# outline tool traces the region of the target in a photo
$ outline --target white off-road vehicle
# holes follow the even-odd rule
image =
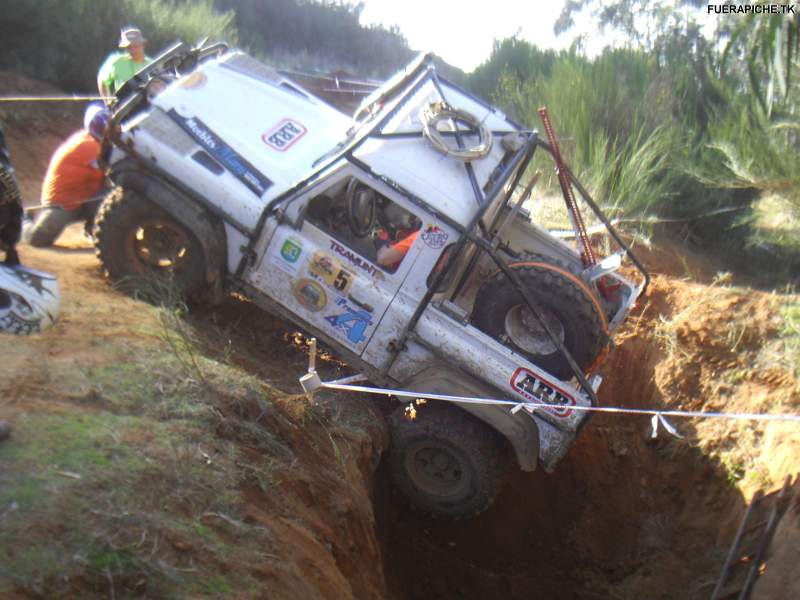
[[[492,107],[438,76],[429,56],[421,56],[368,97],[352,119],[345,116],[270,68],[221,44],[193,49],[177,43],[120,90],[104,148],[104,162],[116,187],[96,216],[96,245],[100,260],[112,281],[162,273],[177,281],[189,297],[219,300],[232,290],[317,337],[375,384],[419,392],[545,403],[553,408],[512,412],[505,406],[428,401],[412,422],[403,417],[403,407],[391,418],[392,440],[389,458],[395,483],[414,505],[433,515],[462,518],[483,511],[492,502],[506,457],[514,455],[521,470],[554,469],[589,417],[573,407],[596,405],[597,368],[610,344],[610,334],[622,323],[646,283],[647,275],[580,185],[572,182],[623,250],[602,261],[595,260],[585,234],[583,252],[534,223],[522,205],[531,189],[523,180],[536,149],[552,152],[554,147]],[[617,273],[618,259],[627,255],[642,272],[645,284],[637,285]],[[571,176],[562,164],[561,178]]]

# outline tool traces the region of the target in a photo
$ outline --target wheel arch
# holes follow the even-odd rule
[[[224,289],[227,260],[227,242],[225,228],[221,220],[213,215],[199,203],[193,200],[180,190],[155,174],[144,171],[134,163],[124,161],[112,171],[111,178],[118,185],[135,191],[156,204],[179,222],[189,228],[202,247],[205,260],[205,278],[210,292],[207,299],[214,304],[221,302],[224,296]]]
[[[495,405],[448,402],[456,405],[456,409],[465,411],[482,421],[502,436],[513,449],[520,469],[524,471],[533,471],[537,468],[539,452],[539,430],[535,420],[524,415],[514,415],[504,406]],[[437,363],[427,367],[410,378],[403,384],[403,388],[414,391],[448,395],[497,397],[498,393],[495,389],[474,377],[460,370],[441,363]]]

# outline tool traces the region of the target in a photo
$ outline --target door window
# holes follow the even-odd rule
[[[348,248],[390,273],[394,273],[402,263],[418,235],[422,222],[417,216],[352,176],[311,199],[306,207],[305,218]]]

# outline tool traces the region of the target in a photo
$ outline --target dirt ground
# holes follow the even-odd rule
[[[654,440],[647,417],[596,415],[554,474],[510,472],[494,507],[474,520],[454,523],[431,520],[411,510],[393,490],[380,456],[388,441],[381,415],[390,404],[346,395],[323,398],[314,406],[298,395],[297,379],[306,366],[305,339],[292,327],[233,297],[217,308],[183,314],[143,304],[111,290],[78,226],[72,228],[53,250],[20,249],[24,263],[58,275],[62,296],[61,318],[53,330],[30,338],[1,339],[0,417],[15,425],[12,438],[0,446],[0,597],[165,597],[467,599],[592,598],[707,598],[747,502],[757,489],[774,490],[787,474],[800,472],[800,428],[796,425],[672,418],[682,439],[661,431]],[[782,307],[800,302],[791,294],[755,291],[677,245],[662,241],[657,248],[641,248],[641,257],[654,274],[650,289],[619,336],[604,371],[600,400],[603,405],[737,412],[800,412],[800,389],[786,341]],[[48,158],[58,142],[80,125],[81,107],[1,107],[1,115],[25,198],[34,205]],[[790,577],[800,538],[796,508],[776,537],[776,561],[767,565],[762,598],[793,597]],[[53,91],[32,81],[5,74],[0,92]],[[330,377],[350,372],[326,353],[321,368]]]

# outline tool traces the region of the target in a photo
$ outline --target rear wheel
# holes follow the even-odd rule
[[[99,210],[95,222],[95,230],[97,254],[111,280],[127,292],[143,291],[155,292],[152,286],[173,285],[181,293],[191,298],[197,296],[204,288],[205,261],[201,245],[191,231],[158,206],[133,190],[115,188],[104,201]]]
[[[607,342],[607,320],[601,303],[588,282],[566,265],[551,258],[533,256],[528,260],[510,265],[536,302],[546,323],[567,349],[584,372],[591,366]],[[573,374],[569,364],[538,319],[525,302],[522,294],[503,272],[499,271],[482,284],[476,298],[473,319],[475,326],[499,341],[512,347],[536,364],[559,378],[570,378]]]
[[[459,408],[429,403],[420,407],[414,420],[407,419],[404,414],[405,408],[401,406],[390,418],[392,438],[389,457],[392,475],[395,485],[414,507],[434,517],[453,519],[467,518],[478,514],[490,506],[496,494],[501,473],[503,449],[497,434],[486,425]]]

